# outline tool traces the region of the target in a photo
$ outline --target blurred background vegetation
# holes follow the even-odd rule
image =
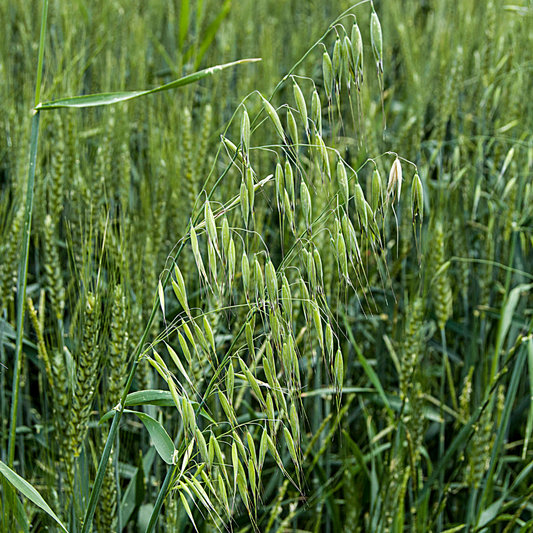
[[[315,343],[306,341],[306,313],[296,313],[291,326],[300,345],[302,485],[301,493],[267,460],[257,518],[259,531],[503,531],[530,531],[533,526],[532,478],[533,376],[532,304],[533,156],[531,77],[533,66],[533,4],[527,1],[375,0],[383,32],[383,94],[380,90],[370,39],[370,3],[364,2],[354,10],[364,41],[364,84],[360,92],[353,86],[329,107],[324,91],[321,44],[294,71],[310,105],[313,81],[322,98],[324,136],[356,170],[365,193],[371,195],[371,157],[381,175],[387,177],[396,153],[417,166],[424,190],[424,220],[413,229],[409,200],[414,167],[404,163],[403,199],[392,218],[382,254],[388,267],[365,248],[366,281],[344,292],[326,233],[313,240],[324,262],[324,296],[336,320],[333,330],[346,360],[340,405]],[[263,61],[225,71],[196,85],[105,108],[55,110],[42,115],[29,265],[28,298],[15,469],[38,489],[73,531],[108,431],[96,422],[119,401],[133,353],[152,311],[162,270],[172,264],[166,261],[232,156],[219,142],[222,133],[238,145],[240,116],[225,130],[243,99],[255,90],[267,96],[351,3],[344,1],[116,0],[87,2],[50,0],[42,95],[43,102],[71,95],[150,88],[209,66],[257,56]],[[42,3],[35,0],[0,0],[0,22],[4,36],[0,44],[0,459],[6,462],[14,345],[16,288]],[[144,531],[165,471],[142,424],[125,416],[95,522],[95,531]],[[244,291],[232,293],[229,304],[204,297],[189,243],[179,261],[192,307],[207,307],[217,344],[229,343],[244,320]],[[283,237],[287,232],[273,207],[275,194],[271,189],[256,195],[254,233],[237,244],[238,265],[243,249],[257,252],[264,244],[278,264],[284,254]],[[275,172],[277,141],[266,125],[253,132],[254,169],[260,179]],[[194,530],[181,500],[169,497],[158,524],[160,532]],[[239,194],[240,173],[232,169],[214,191],[211,202],[222,205]],[[133,390],[165,389],[164,382],[146,361],[140,363]],[[150,343],[182,309],[167,290],[167,310],[151,324]],[[315,213],[320,213],[338,186],[325,180],[312,191]],[[178,411],[149,405],[144,409],[170,429],[180,426]],[[55,526],[38,508],[25,501],[33,531],[53,531]],[[253,530],[246,508],[237,504],[226,526],[240,532]],[[354,17],[346,17],[322,41],[331,56],[337,34],[350,33]],[[290,82],[274,94],[273,104],[296,107]],[[201,532],[225,528],[193,508],[196,523]],[[197,383],[206,377],[201,356],[187,369]],[[251,118],[262,110],[262,100],[255,94],[245,101]],[[244,420],[253,415],[254,403],[245,395],[238,414]],[[228,217],[231,228],[244,226],[237,210]],[[182,356],[176,336],[166,338]]]

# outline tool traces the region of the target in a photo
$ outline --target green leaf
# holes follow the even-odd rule
[[[14,488],[21,492],[25,496],[36,505],[44,511],[57,522],[64,531],[68,533],[68,531],[57,516],[34,487],[6,465],[0,461],[0,472]]]
[[[124,412],[131,413],[139,417],[149,432],[156,449],[161,458],[168,464],[173,464],[173,458],[175,451],[173,442],[164,428],[160,423],[150,416],[144,413],[125,409]]]
[[[64,98],[57,100],[40,104],[35,107],[40,110],[70,107],[81,108],[108,105],[133,99],[138,97],[165,91],[181,87],[198,81],[230,67],[246,63],[260,61],[260,57],[259,58],[244,59],[208,68],[194,73],[164,85],[149,90],[107,93],[103,93]]]
[[[128,394],[125,404],[125,407],[144,405],[153,405],[165,407],[173,407],[175,404],[169,391],[159,390],[145,390]],[[99,423],[100,425],[114,416],[115,410],[112,410],[108,412],[100,419]],[[216,421],[202,408],[200,415],[213,424],[217,425]],[[193,407],[196,411],[199,406],[198,402],[190,401]]]

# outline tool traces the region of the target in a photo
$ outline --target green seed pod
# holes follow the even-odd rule
[[[300,197],[302,209],[307,229],[310,231],[312,215],[312,210],[311,197],[308,189],[304,181],[302,181],[300,189]]]
[[[248,476],[254,499],[255,501],[256,497],[256,492],[257,488],[256,483],[256,467],[251,457],[248,462]]]
[[[226,373],[226,391],[228,399],[230,404],[232,404],[233,395],[234,391],[234,387],[235,375],[233,365],[231,361],[230,361],[227,372]]]
[[[268,359],[264,359],[263,364],[263,366],[265,374],[267,381],[271,388],[275,388],[274,373],[271,367],[271,365]]]
[[[330,360],[332,360],[334,347],[334,341],[332,329],[330,324],[329,321],[326,327],[325,337],[326,341],[326,349],[328,354],[330,358]]]
[[[353,25],[351,34],[352,52],[352,58],[354,66],[354,70],[356,78],[356,84],[361,85],[363,81],[363,42],[362,38],[361,33],[356,20],[355,20]]]
[[[316,130],[321,137],[322,133],[322,112],[320,98],[318,93],[316,89],[314,89],[312,97],[312,112],[311,117]]]
[[[288,449],[292,460],[296,467],[297,468],[299,468],[298,458],[297,455],[296,450],[293,439],[288,429],[284,426],[283,430],[286,443]]]
[[[195,334],[199,344],[206,354],[210,353],[209,352],[209,345],[207,341],[205,336],[200,328],[197,323],[193,320],[192,323],[194,331]]]
[[[251,167],[247,167],[245,172],[246,176],[246,187],[248,195],[248,200],[249,210],[253,215],[254,211],[254,202],[255,196],[253,176],[253,172]]]
[[[250,268],[248,258],[246,252],[243,252],[241,267],[242,271],[243,286],[247,300],[249,298],[250,284]]]
[[[260,474],[261,472],[263,467],[266,454],[268,447],[268,441],[267,443],[268,436],[266,428],[263,428],[263,431],[260,443],[258,463],[258,469]]]
[[[233,238],[230,239],[228,254],[228,274],[229,282],[230,286],[231,286],[235,276],[235,269],[236,259],[235,244]]]
[[[307,255],[307,266],[308,280],[312,291],[315,292],[317,289],[316,268],[313,254],[309,253]]]
[[[209,455],[206,442],[204,437],[201,431],[197,427],[195,435],[199,451],[203,461],[207,463],[208,470],[211,468],[211,464],[209,461]]]
[[[304,125],[305,131],[309,137],[308,120],[308,115],[307,108],[304,96],[298,84],[295,81],[293,87],[294,96],[297,108],[299,112]]]
[[[198,240],[194,226],[191,226],[190,234],[191,244],[196,265],[198,270],[200,274],[207,278],[204,267],[202,257],[200,253]]]
[[[235,144],[228,139],[226,137],[222,136],[222,141],[226,147],[229,153],[230,157],[234,158],[242,164],[244,162],[243,160],[242,153],[241,151],[237,151],[237,148]]]
[[[300,283],[299,281],[300,289],[300,296],[304,310],[305,311],[309,314],[310,308],[310,296],[307,287],[303,278],[300,278]]]
[[[185,333],[190,343],[195,347],[195,342],[194,337],[187,323],[186,322],[182,322],[182,326]]]
[[[208,340],[213,353],[216,353],[216,350],[214,336],[213,331],[210,324],[205,315],[203,317],[203,323],[206,334]]]
[[[241,211],[244,223],[246,227],[248,227],[249,215],[250,210],[249,207],[249,196],[247,187],[244,179],[241,184],[240,191],[240,199]]]
[[[253,335],[254,325],[252,325],[251,321],[246,322],[245,330],[245,334],[248,348],[251,359],[253,359],[255,354],[255,351]],[[239,361],[242,362],[242,360]]]
[[[206,226],[208,236],[212,243],[216,246],[218,246],[218,242],[217,235],[216,225],[213,213],[210,206],[210,202],[206,200],[204,212],[205,216]]]
[[[372,48],[378,69],[380,73],[383,73],[383,53],[382,32],[381,25],[377,14],[372,6],[371,24],[370,25],[371,40]]]
[[[337,37],[334,47],[332,61],[333,75],[336,87],[336,91],[340,93],[342,74],[342,45],[341,41],[339,37]]]
[[[413,179],[411,195],[411,206],[413,218],[413,224],[417,215],[420,217],[420,221],[422,222],[423,218],[424,203],[423,194],[423,189],[421,180],[417,171]]]
[[[320,286],[324,285],[323,284],[323,270],[321,258],[320,254],[317,248],[314,248],[313,254],[318,281]]]
[[[348,86],[349,88],[351,79],[355,80],[354,66],[353,62],[352,51],[352,45],[350,40],[347,34],[344,38],[342,48],[342,62],[343,68]]]
[[[295,191],[294,176],[293,172],[292,167],[288,161],[287,161],[285,165],[285,186],[287,191],[288,191],[291,202],[290,206],[292,211],[294,211],[295,205]]]
[[[297,444],[299,444],[300,438],[300,430],[299,419],[296,407],[294,403],[291,403],[290,414],[290,423],[292,434]]]
[[[348,281],[349,277],[348,276],[348,265],[346,251],[346,245],[343,237],[342,232],[339,232],[337,236],[337,255],[340,267],[341,272],[344,278]]]
[[[222,391],[218,391],[218,396],[222,407],[229,421],[232,426],[237,426],[237,421],[235,413],[228,400]]]
[[[193,434],[195,433],[197,429],[195,412],[191,402],[189,400],[187,403],[188,416],[189,424],[190,429]]]
[[[175,269],[176,282],[172,279],[171,281],[174,292],[179,302],[187,314],[190,315],[190,314],[184,280],[180,270],[176,264]]]
[[[291,141],[297,152],[299,142],[298,129],[296,121],[292,112],[289,108],[287,111],[287,126]]]
[[[276,272],[271,260],[269,260],[265,268],[265,273],[267,288],[268,293],[271,304],[272,305],[278,306],[278,286]]]
[[[339,348],[335,357],[334,370],[335,382],[338,389],[342,391],[342,387],[344,380],[344,362],[341,350]]]
[[[383,190],[381,178],[377,167],[375,167],[373,172],[372,181],[372,193],[371,206],[373,211],[376,212],[382,207],[383,201]]]
[[[292,336],[289,336],[288,341],[288,347],[291,360],[291,368],[295,375],[296,383],[300,389],[300,375],[299,362],[295,348]]]
[[[216,441],[214,436],[211,432],[210,436],[208,448],[208,462],[209,466],[214,464],[215,455],[216,451],[216,447],[215,443]]]
[[[265,299],[265,286],[263,274],[259,261],[258,261],[257,256],[254,263],[254,274],[255,290],[258,301],[263,302]]]
[[[284,189],[283,206],[284,207],[283,212],[287,217],[290,227],[293,232],[295,232],[294,218],[293,211],[293,204],[292,204],[287,191],[288,190]]]
[[[283,193],[285,185],[284,175],[283,174],[283,170],[281,164],[278,162],[276,166],[275,174],[275,178],[276,190],[278,202],[278,206],[279,208],[283,200]]]
[[[249,506],[248,493],[248,489],[247,485],[246,476],[242,463],[239,462],[238,467],[237,484],[240,496],[249,513],[250,511]]]
[[[273,401],[270,393],[267,393],[266,406],[266,411],[269,428],[272,435],[275,435],[275,423],[276,421]]]
[[[247,456],[246,449],[243,444],[242,440],[240,438],[238,433],[234,431],[233,433],[232,431],[232,437],[237,446],[238,451],[243,461],[247,461]]]
[[[292,305],[292,296],[289,284],[287,278],[283,274],[282,283],[282,302],[284,313],[290,323],[291,320],[293,310]]]
[[[322,67],[323,67],[323,74],[324,86],[328,100],[330,102],[332,98],[333,86],[333,71],[332,62],[330,57],[327,51],[324,51]]]
[[[216,285],[217,281],[217,254],[214,246],[210,239],[208,239],[207,247],[209,268],[212,275]]]
[[[319,134],[316,139],[321,162],[321,167],[323,172],[327,175],[330,180],[331,178],[331,174],[329,160],[328,152],[325,144],[321,136]]]
[[[191,365],[192,367],[192,360],[189,348],[185,339],[181,333],[182,332],[178,332],[178,339],[183,352],[185,358],[190,367]]]
[[[355,200],[356,212],[358,216],[361,225],[367,232],[368,224],[368,214],[366,208],[366,202],[363,191],[359,183],[356,181],[355,188]]]
[[[324,350],[324,346],[323,331],[321,318],[319,309],[317,303],[313,300],[313,318],[317,336],[321,349]]]
[[[226,258],[227,259],[229,252],[229,246],[231,238],[231,235],[228,221],[226,217],[224,217],[222,223],[222,242],[224,254]]]
[[[277,314],[276,309],[271,308],[269,315],[269,321],[270,327],[272,334],[273,339],[277,346],[280,346],[281,340],[281,329],[279,320]]]
[[[239,465],[240,462],[238,456],[238,450],[237,445],[235,441],[233,441],[231,449],[232,464],[233,468],[234,476],[234,486],[237,482],[237,480]]]
[[[292,367],[292,361],[289,347],[286,341],[283,345],[282,354],[282,360],[284,368],[284,370],[287,375],[290,374]]]
[[[241,144],[243,148],[243,152],[246,154],[246,158],[248,161],[248,156],[250,145],[250,119],[245,106],[244,108],[241,123]]]
[[[339,186],[341,193],[341,197],[345,205],[348,206],[349,202],[349,185],[345,165],[340,159],[337,165],[337,178]]]
[[[283,463],[274,443],[273,439],[267,434],[267,445],[268,449],[278,465],[282,471],[284,468]]]
[[[249,430],[248,429],[246,436],[249,452],[255,468],[258,468],[257,456],[256,454],[255,443],[253,438]]]
[[[280,120],[276,110],[271,104],[268,100],[261,96],[263,103],[264,108],[266,112],[270,118],[278,134],[283,141],[285,138],[284,131]]]
[[[231,513],[231,510],[230,510],[228,497],[224,481],[222,477],[223,476],[218,476],[218,485],[220,496],[224,505],[225,510],[228,516],[229,517]]]
[[[392,166],[389,174],[389,178],[387,188],[387,196],[392,197],[392,201],[394,202],[397,193],[398,203],[400,200],[402,180],[402,171],[401,164],[399,158],[396,158]]]

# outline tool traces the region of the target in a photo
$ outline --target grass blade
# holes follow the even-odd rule
[[[244,59],[208,68],[194,73],[164,85],[152,89],[141,91],[116,92],[110,93],[99,93],[99,94],[68,97],[49,102],[38,104],[35,109],[77,108],[95,107],[114,104],[136,98],[185,86],[210,76],[225,69],[241,64],[260,61],[260,58],[252,58],[250,59]]]
[[[0,461],[0,472],[7,480],[11,485],[19,491],[37,506],[44,511],[57,522],[62,529],[67,533],[69,532],[54,512],[34,487],[6,465]]]

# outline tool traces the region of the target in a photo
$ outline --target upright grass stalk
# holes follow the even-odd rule
[[[23,342],[24,315],[25,311],[29,250],[33,207],[35,174],[37,156],[40,116],[40,112],[37,108],[40,101],[40,95],[42,78],[45,36],[46,32],[46,23],[48,7],[48,0],[44,0],[42,13],[37,74],[34,109],[31,126],[30,157],[27,185],[21,257],[19,267],[17,289],[16,347],[15,351],[12,393],[12,400],[8,449],[8,467],[13,468],[15,449],[16,429],[18,410],[21,366],[21,358]]]

